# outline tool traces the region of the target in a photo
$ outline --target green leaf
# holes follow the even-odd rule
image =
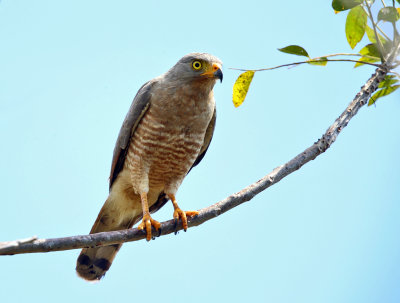
[[[360,5],[351,9],[347,16],[345,29],[346,33],[347,40],[350,45],[353,50],[356,45],[360,42],[364,35],[367,23],[367,18],[368,18],[366,13]]]
[[[379,40],[380,40],[383,47],[383,50],[384,54],[389,54],[393,47],[393,43],[391,41],[387,40],[381,35],[378,33]],[[369,39],[372,43],[377,43],[376,41],[375,34],[373,30],[373,29],[368,26],[366,28],[366,32]]]
[[[380,59],[380,53],[378,48],[376,44],[369,44],[367,45],[361,49],[359,53],[362,55],[372,56],[373,57],[378,57],[376,58]]]
[[[320,57],[322,58],[314,59],[307,60],[308,62],[308,64],[313,65],[322,66],[326,66],[327,62],[328,64],[328,59],[325,57]]]
[[[375,103],[380,98],[384,96],[386,96],[392,93],[397,90],[400,86],[400,85],[395,85],[397,86],[391,86],[382,88],[375,93],[369,100],[368,105],[369,106]]]
[[[393,75],[386,75],[383,81],[379,83],[378,88],[390,87],[391,86],[394,84],[398,83],[400,81]]]
[[[358,60],[370,63],[372,63],[377,62],[381,60],[379,51],[376,44],[368,44],[360,50],[359,54],[364,55]],[[363,63],[359,62],[357,62],[354,67],[356,68],[357,67],[364,65]],[[374,58],[369,58],[372,57]]]
[[[286,47],[278,49],[279,51],[290,54],[294,54],[295,55],[309,57],[308,53],[307,52],[303,47],[296,45],[291,45]]]
[[[381,9],[378,14],[378,22],[381,21],[395,22],[400,19],[400,16],[398,11],[393,7],[385,7]]]
[[[233,102],[235,107],[239,107],[244,101],[251,83],[254,76],[255,71],[246,71],[239,76],[235,83],[233,87]]]
[[[371,63],[373,63],[381,61],[381,59],[379,58],[362,57],[360,57],[360,58],[358,61],[363,61],[361,62],[357,62],[354,66],[354,68],[356,68],[360,66],[364,65],[366,64],[362,62]]]
[[[362,0],[333,0],[332,3],[332,8],[336,11],[343,11],[354,8],[355,7],[359,5],[364,1]]]
[[[397,79],[398,78],[394,75],[389,75],[389,74],[385,76],[384,81],[387,80]],[[382,80],[381,84],[383,82]]]
[[[377,42],[374,31],[372,28],[367,25],[366,27],[366,31],[368,38],[371,43],[377,43]],[[386,41],[384,37],[378,33],[379,40],[383,43],[382,44]]]

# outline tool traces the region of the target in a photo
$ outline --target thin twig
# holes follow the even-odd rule
[[[338,56],[353,56],[369,58],[378,58],[376,57],[371,56],[367,55],[363,55],[358,53],[339,53],[335,54],[331,54],[323,56],[316,57],[311,59],[311,60],[315,60],[323,58],[333,57]]]
[[[237,206],[245,202],[249,201],[255,196],[269,187],[275,184],[307,163],[326,151],[336,139],[339,134],[348,123],[357,113],[359,109],[367,103],[370,96],[377,89],[378,85],[384,78],[388,71],[387,65],[381,65],[375,72],[362,88],[345,110],[328,129],[319,140],[285,164],[278,167],[261,179],[240,191],[210,206],[200,210],[199,215],[189,220],[188,226],[191,227],[197,226],[224,213]],[[58,251],[88,247],[93,247],[102,246],[144,239],[147,235],[142,231],[135,228],[133,229],[99,233],[95,234],[51,239],[41,239],[28,242],[6,242],[0,243],[0,255],[9,255],[26,253]],[[175,231],[174,223],[173,219],[162,223],[161,228],[162,230],[161,235],[169,234]],[[181,225],[177,229],[183,229]]]
[[[380,26],[372,21],[370,22],[374,24],[375,24],[376,27],[385,38],[389,41],[390,41],[390,39],[386,34],[380,27]],[[365,9],[364,5],[363,8],[369,18],[372,20],[370,16],[372,16],[369,13],[369,11]]]
[[[232,70],[245,71],[263,71],[272,70],[284,67],[294,66],[303,64],[317,62],[315,63],[328,62],[350,62],[361,63],[377,67],[381,67],[381,64],[377,64],[358,60],[344,59],[330,59],[326,60],[310,60],[297,62],[285,64],[273,67],[268,68],[256,69],[248,69],[232,68],[228,68]]]
[[[397,45],[398,42],[399,44],[399,36],[400,36],[396,26],[396,22],[392,22],[393,32],[393,44],[396,45]]]
[[[382,44],[379,38],[377,31],[377,25],[374,20],[371,10],[370,5],[369,5],[367,0],[364,1],[369,13],[369,17],[372,23],[375,36],[377,43],[381,56],[382,62],[385,62],[384,49]]]
[[[400,53],[400,40],[396,46],[395,44],[391,52],[388,57],[388,65],[390,69],[392,69],[398,66],[400,61],[398,60],[396,60]]]

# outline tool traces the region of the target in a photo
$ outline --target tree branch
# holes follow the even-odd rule
[[[370,96],[377,89],[378,85],[389,71],[387,65],[383,65],[375,70],[375,72],[362,88],[345,110],[328,129],[319,140],[285,164],[276,168],[270,173],[261,179],[238,192],[208,207],[201,209],[198,216],[189,220],[188,226],[191,227],[197,226],[224,213],[237,206],[252,199],[256,195],[278,182],[307,163],[326,151],[336,139],[340,132],[357,113],[359,109],[367,103]],[[134,229],[108,232],[103,232],[95,234],[49,239],[38,239],[35,237],[18,241],[4,242],[0,242],[0,255],[10,255],[26,253],[58,251],[90,247],[95,247],[140,240],[146,237],[143,231],[133,228]],[[162,223],[161,227],[162,231],[160,235],[166,235],[175,231],[174,221],[170,220]],[[181,223],[177,229],[182,230]]]

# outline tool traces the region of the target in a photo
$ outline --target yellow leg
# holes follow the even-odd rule
[[[151,218],[149,211],[149,209],[147,197],[147,193],[142,193],[140,194],[142,206],[143,216],[142,222],[138,225],[138,229],[143,230],[145,230],[146,234],[146,241],[150,241],[152,237],[152,226],[154,227],[157,232],[160,229],[161,225],[159,222]]]
[[[170,194],[168,194],[168,196],[171,200],[174,208],[174,211],[173,216],[176,223],[177,224],[180,218],[182,221],[182,223],[184,231],[186,231],[188,227],[187,221],[187,217],[193,217],[198,215],[200,213],[197,211],[182,211],[179,207],[177,203],[174,195]]]

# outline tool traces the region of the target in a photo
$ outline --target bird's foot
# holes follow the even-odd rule
[[[173,216],[175,224],[175,234],[177,234],[177,226],[180,218],[182,221],[182,223],[184,231],[186,232],[187,228],[188,228],[187,217],[194,217],[198,215],[200,213],[197,211],[183,211],[178,207],[176,207],[174,211]]]
[[[152,239],[152,226],[156,229],[154,230],[161,232],[161,223],[151,218],[152,217],[148,214],[145,214],[143,217],[142,221],[138,226],[137,228],[146,232],[146,240],[149,241]]]

